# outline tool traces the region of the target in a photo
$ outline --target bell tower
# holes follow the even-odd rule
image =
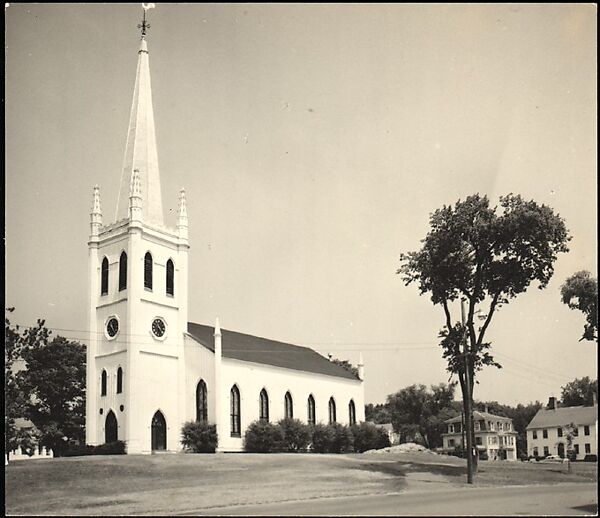
[[[86,443],[100,444],[117,439],[126,442],[127,453],[149,453],[154,450],[180,450],[180,430],[184,420],[184,376],[183,339],[187,330],[188,224],[185,190],[179,192],[176,228],[170,228],[164,224],[150,79],[149,54],[146,40],[147,24],[145,6],[144,11],[133,98],[125,149],[125,156],[114,220],[107,223],[102,211],[99,186],[94,187],[90,235],[88,243],[89,269],[89,342],[87,353]]]

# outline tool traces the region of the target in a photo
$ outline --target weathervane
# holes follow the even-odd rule
[[[147,10],[155,7],[155,3],[142,3],[143,13],[143,18],[142,23],[137,26],[141,31],[142,38],[145,37],[147,29],[151,28],[150,27],[150,24],[146,22],[146,12]]]

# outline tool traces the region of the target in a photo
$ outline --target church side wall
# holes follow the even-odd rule
[[[185,334],[184,342],[185,371],[186,371],[185,409],[186,421],[196,420],[196,392],[198,384],[201,379],[207,384],[208,421],[213,424],[216,422],[215,415],[215,400],[214,353]]]
[[[288,390],[293,400],[293,417],[308,423],[308,397],[312,394],[315,400],[316,422],[328,423],[328,404],[331,397],[335,399],[337,423],[349,424],[349,403],[352,398],[355,404],[357,422],[364,421],[364,389],[361,381],[281,368],[226,358],[222,358],[222,370],[221,397],[223,401],[221,415],[224,420],[226,433],[219,437],[219,451],[243,451],[243,439],[246,428],[259,417],[259,394],[264,387],[267,391],[269,399],[269,420],[274,423],[284,418],[284,397]],[[230,437],[230,390],[235,383],[240,391],[241,437]]]

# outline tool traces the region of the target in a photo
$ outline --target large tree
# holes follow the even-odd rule
[[[5,309],[5,343],[4,343],[5,355],[5,452],[8,453],[19,446],[19,430],[16,425],[16,419],[24,417],[24,405],[25,401],[22,389],[20,385],[19,366],[21,343],[19,330],[19,326],[13,326],[9,319],[9,314],[14,311],[13,307]]]
[[[562,387],[561,398],[561,406],[569,407],[572,406],[589,406],[593,405],[594,399],[594,395],[598,393],[598,380],[592,380],[587,376],[582,378],[577,378],[571,382]]]
[[[51,338],[51,332],[44,325],[44,320],[38,320],[37,325],[25,330],[21,337],[21,357],[24,363],[24,369],[19,372],[21,388],[28,396],[24,406],[24,414],[35,426],[39,430],[41,444],[53,449],[55,455],[60,456],[67,442],[83,442],[85,438],[85,378],[86,360],[85,347],[80,343],[58,336]]]
[[[423,442],[429,449],[441,445],[441,434],[445,432],[445,420],[458,415],[452,407],[455,385],[442,384],[434,385],[428,390],[426,386],[421,384],[415,384],[407,387],[387,397],[387,404],[394,430],[399,433],[403,442],[407,440]]]
[[[561,292],[562,302],[572,309],[576,309],[585,314],[586,322],[581,340],[598,341],[598,285],[597,278],[592,278],[589,271],[579,271],[567,279],[561,287]]]
[[[391,418],[389,410],[387,403],[374,404],[370,403],[365,405],[365,420],[371,422],[378,424],[382,424],[391,423]]]
[[[447,370],[458,378],[461,387],[468,431],[467,440],[472,455],[474,436],[474,428],[470,412],[476,373],[486,365],[500,367],[490,352],[491,343],[483,341],[494,314],[504,304],[525,291],[536,280],[540,289],[545,288],[554,272],[554,264],[558,253],[568,251],[567,243],[570,238],[563,219],[548,206],[523,199],[518,195],[511,194],[500,197],[499,207],[490,207],[488,197],[475,194],[451,206],[444,206],[430,215],[430,230],[424,239],[420,250],[401,254],[401,266],[397,272],[402,275],[406,285],[417,283],[421,294],[429,293],[434,305],[441,305],[445,316],[445,325],[440,333],[443,356],[447,361]],[[467,306],[463,322],[452,317],[453,302],[463,299]],[[476,327],[476,318],[480,310],[484,319],[481,327]],[[472,482],[472,471],[467,479]]]

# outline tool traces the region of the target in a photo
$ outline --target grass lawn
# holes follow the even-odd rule
[[[141,456],[105,456],[60,458],[49,460],[14,461],[5,468],[5,502],[7,514],[95,514],[166,514],[240,504],[251,504],[322,497],[373,494],[456,485],[465,486],[466,461],[460,459],[417,452],[405,454],[367,454],[329,455],[307,454],[195,454],[168,454]],[[597,464],[573,464],[573,474],[567,474],[565,465],[498,462],[480,462],[476,485],[494,485],[597,481]]]

